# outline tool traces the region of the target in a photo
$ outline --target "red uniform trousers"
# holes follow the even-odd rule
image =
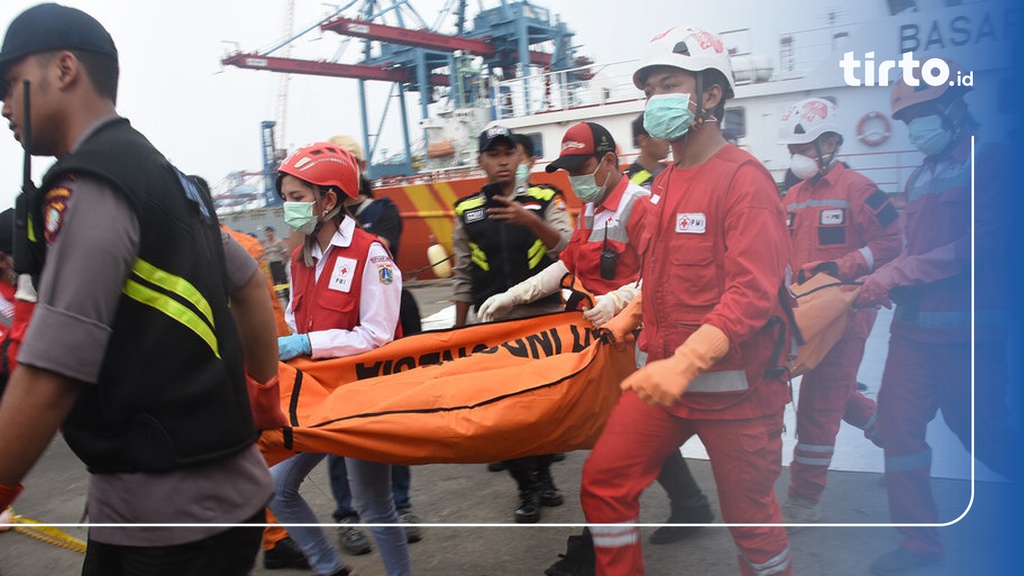
[[[787,494],[817,504],[826,486],[827,471],[830,465],[841,420],[863,430],[866,437],[875,441],[876,433],[876,403],[856,391],[856,376],[863,357],[865,337],[846,337],[839,340],[816,367],[802,377],[797,408],[797,443],[794,449],[790,472],[791,480]]]
[[[635,527],[601,527],[602,523],[632,524],[638,520],[641,494],[656,478],[667,455],[696,433],[706,447],[717,484],[723,520],[727,523],[773,524],[782,522],[774,487],[781,470],[783,412],[763,417],[741,420],[682,419],[643,402],[632,392],[625,392],[610,415],[605,428],[584,466],[581,493],[581,503],[593,534],[597,565],[597,576],[640,576],[644,574],[639,529]],[[743,575],[792,575],[787,533],[783,527],[758,526],[754,527],[731,527],[730,531],[740,551],[739,564]]]
[[[942,519],[931,488],[930,473],[932,451],[926,440],[926,427],[940,408],[946,423],[967,450],[971,448],[971,415],[972,401],[970,351],[970,343],[925,343],[894,334],[891,338],[879,398],[879,432],[884,442],[886,474],[891,520],[895,523],[942,523],[954,520],[963,512],[959,505],[942,510]],[[998,473],[1010,474],[1019,459],[1016,442],[1020,437],[1009,428],[1006,405],[1007,351],[1005,342],[995,343],[975,342],[974,416],[976,457]],[[899,527],[903,540],[901,545],[921,556],[942,557],[945,551],[937,527]]]

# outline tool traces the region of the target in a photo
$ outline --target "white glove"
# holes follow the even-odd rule
[[[597,296],[594,307],[584,311],[583,316],[597,327],[604,325],[625,308],[628,303],[640,292],[641,286],[630,283],[603,295]]]
[[[485,301],[478,310],[476,315],[479,322],[490,322],[497,318],[503,317],[518,304],[511,290],[504,292],[492,296]]]

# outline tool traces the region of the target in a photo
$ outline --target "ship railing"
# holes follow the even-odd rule
[[[521,117],[543,112],[548,112],[643,99],[643,94],[632,84],[632,74],[636,70],[638,59],[599,65],[593,64],[496,82],[491,95],[497,120]]]

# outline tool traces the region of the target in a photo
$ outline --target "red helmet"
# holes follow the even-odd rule
[[[922,79],[921,66],[913,70],[912,77],[918,81],[918,86],[913,87],[904,82],[902,74],[893,84],[890,95],[891,111],[891,117],[895,120],[900,120],[904,110],[919,103],[938,99],[948,92],[955,95],[961,95],[972,89],[968,86],[960,86],[952,87],[945,82],[937,86],[931,86]],[[956,61],[945,58],[941,58],[946,64],[950,72],[950,77],[956,77],[963,73],[963,68]]]
[[[340,146],[327,142],[319,142],[298,148],[280,164],[276,184],[277,192],[281,195],[281,179],[286,174],[315,185],[336,187],[351,198],[356,198],[359,193],[359,164],[351,153]]]

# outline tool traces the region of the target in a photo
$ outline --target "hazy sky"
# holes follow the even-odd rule
[[[64,2],[93,14],[111,32],[120,53],[122,67],[118,109],[184,171],[201,174],[214,183],[231,171],[260,169],[260,121],[275,119],[280,75],[220,66],[221,57],[236,47],[248,52],[270,47],[284,36],[286,3],[281,0],[181,0],[176,2],[141,0],[69,0]],[[777,61],[777,39],[780,33],[824,25],[826,8],[820,1],[790,0],[769,3],[759,0],[716,0],[712,2],[643,0],[630,2],[624,11],[621,0],[553,0],[534,3],[552,9],[575,33],[579,52],[600,63],[637,59],[649,39],[672,25],[690,23],[715,31],[751,27],[750,42]],[[289,82],[285,143],[289,148],[342,133],[358,136],[361,131],[355,80],[294,75]],[[6,129],[0,133],[0,209],[11,205],[21,182],[22,151]],[[331,59],[338,50],[342,37],[332,33],[312,33],[295,42],[292,56],[310,59]],[[295,0],[294,30],[306,29],[336,8],[313,0]],[[836,0],[841,19],[861,21],[877,15],[882,1]],[[3,31],[16,15],[37,2],[6,0],[0,4],[0,25]],[[411,0],[410,4],[433,26],[443,0]],[[387,83],[369,83],[378,103],[386,95]],[[52,160],[34,158],[35,182]],[[382,139],[393,149],[401,145],[400,133],[393,131]],[[407,96],[412,108],[410,123],[418,121],[417,93]],[[353,63],[357,47],[353,41],[342,60]],[[369,111],[371,126],[375,129],[381,107]],[[453,30],[454,18],[446,19],[443,30]],[[483,0],[485,8],[499,4],[496,0]],[[480,2],[469,2],[473,13]]]

